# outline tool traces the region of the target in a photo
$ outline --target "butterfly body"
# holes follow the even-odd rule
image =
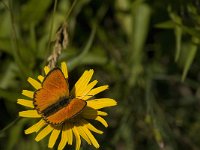
[[[69,104],[69,100],[71,99],[67,98],[63,97],[64,98],[60,98],[59,101],[52,105],[51,105],[41,112],[45,117],[47,117],[59,110],[63,107],[67,106]]]
[[[48,73],[42,84],[42,88],[36,91],[35,90],[33,102],[35,107],[38,112],[38,113],[42,115],[44,120],[51,124],[56,125],[62,124],[64,122],[74,117],[80,113],[83,110],[87,103],[83,100],[78,98],[71,98],[73,97],[69,95],[69,90],[68,83],[64,76],[62,72],[59,68],[55,68]]]

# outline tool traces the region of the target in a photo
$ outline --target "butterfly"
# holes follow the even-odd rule
[[[34,92],[33,105],[34,103],[35,108],[38,112],[38,113],[42,115],[43,119],[47,122],[53,125],[59,125],[68,120],[75,117],[76,115],[80,114],[87,104],[87,102],[81,99],[77,98],[73,98],[69,93],[69,89],[68,82],[65,78],[63,73],[62,72],[59,68],[55,68],[49,72],[42,83],[42,88]]]

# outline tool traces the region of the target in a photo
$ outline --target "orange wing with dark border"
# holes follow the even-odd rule
[[[34,93],[34,105],[38,112],[38,113],[42,114],[42,115],[46,121],[52,124],[57,125],[63,123],[64,121],[74,117],[78,114],[83,110],[87,103],[83,100],[78,98],[70,99],[69,94],[69,89],[68,84],[61,70],[57,68],[49,72],[42,84],[42,88],[38,90]]]
[[[68,105],[59,110],[55,113],[51,115],[44,119],[48,120],[46,121],[53,124],[60,124],[67,120],[72,118],[79,114],[83,110],[87,103],[86,102],[86,101],[79,99],[75,98],[73,99],[72,99]]]
[[[40,113],[47,108],[52,105],[56,103],[61,99],[59,98],[68,98],[69,96],[69,89],[68,84],[62,72],[59,68],[54,68],[56,69],[51,70],[47,75],[42,84],[42,88],[38,90],[34,93],[34,103],[35,107],[38,111]]]

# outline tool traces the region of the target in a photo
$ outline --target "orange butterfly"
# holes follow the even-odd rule
[[[62,72],[59,68],[55,68],[48,73],[44,80],[42,84],[42,88],[36,91],[35,90],[33,102],[35,107],[39,114],[41,114],[46,121],[51,124],[56,125],[62,124],[65,121],[74,117],[78,114],[83,110],[87,103],[84,100],[76,98],[71,98],[69,94],[69,90],[68,83],[65,78],[63,73]]]

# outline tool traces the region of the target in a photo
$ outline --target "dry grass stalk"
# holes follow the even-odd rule
[[[60,56],[62,50],[66,48],[68,44],[68,37],[67,28],[67,24],[66,22],[61,26],[60,26],[56,33],[56,35],[55,44],[54,44],[52,53],[48,58],[48,65],[52,70],[55,67],[59,56]]]

